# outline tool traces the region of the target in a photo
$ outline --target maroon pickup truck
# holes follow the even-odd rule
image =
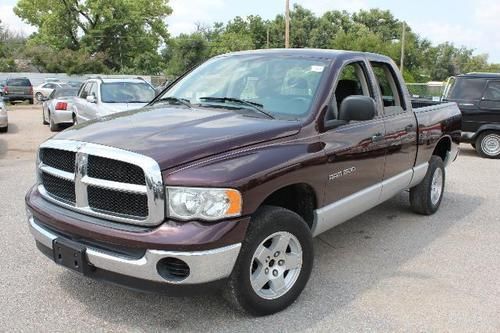
[[[450,103],[414,109],[400,74],[392,61],[381,55],[342,51],[305,49],[252,51],[219,56],[209,60],[171,84],[146,107],[109,116],[77,125],[55,136],[40,146],[37,165],[37,183],[26,195],[29,226],[39,250],[59,264],[84,275],[137,289],[178,294],[203,288],[222,290],[227,299],[252,314],[264,315],[283,310],[298,297],[307,283],[313,264],[313,237],[389,199],[408,188],[410,205],[418,214],[429,215],[438,211],[444,192],[445,167],[457,157],[461,130],[461,114],[456,104]]]

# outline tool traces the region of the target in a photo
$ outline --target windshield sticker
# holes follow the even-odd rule
[[[325,66],[313,65],[311,67],[311,71],[314,72],[319,72],[319,73],[323,72]]]

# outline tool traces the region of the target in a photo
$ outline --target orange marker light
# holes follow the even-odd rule
[[[229,200],[230,205],[227,210],[226,213],[228,215],[237,215],[241,213],[242,207],[242,203],[241,194],[236,190],[226,190],[225,192]]]

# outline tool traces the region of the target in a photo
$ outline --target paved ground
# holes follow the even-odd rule
[[[34,180],[34,156],[37,145],[52,134],[41,123],[41,111],[25,106],[10,112],[10,132],[0,138],[0,331],[193,331],[320,331],[343,332],[377,331],[462,332],[500,332],[500,191],[500,161],[480,159],[470,147],[464,145],[461,157],[448,171],[446,195],[440,211],[432,217],[417,216],[410,212],[406,193],[324,234],[315,240],[316,260],[311,280],[299,300],[284,312],[265,318],[252,318],[234,311],[218,296],[200,296],[192,298],[176,298],[138,293],[84,278],[60,268],[38,253],[26,226],[23,196]]]

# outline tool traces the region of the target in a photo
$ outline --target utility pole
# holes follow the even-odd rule
[[[290,28],[289,24],[290,19],[289,6],[289,0],[286,0],[285,19],[285,48],[289,48],[289,38]]]
[[[402,27],[403,25],[402,30],[401,49],[401,56],[400,69],[401,73],[403,73],[404,67],[405,46],[405,36],[406,28],[406,24],[403,20]]]

